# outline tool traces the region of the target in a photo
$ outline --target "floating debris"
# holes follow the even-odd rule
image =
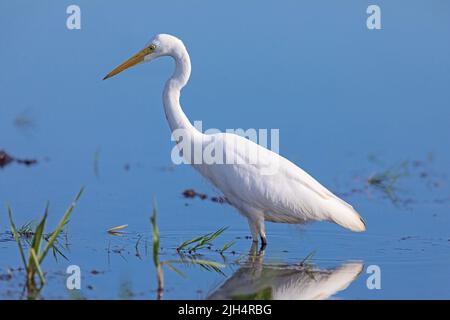
[[[185,198],[192,199],[197,197],[201,199],[202,200],[208,199],[209,198],[207,194],[197,192],[193,189],[187,189],[183,191],[182,194]],[[210,197],[210,199],[212,202],[219,203],[225,203],[229,201],[224,197],[219,197],[213,196],[215,197]]]
[[[182,193],[185,198],[195,198],[197,195],[196,191],[192,189],[187,189]]]
[[[33,165],[37,163],[37,160],[35,159],[21,159],[13,157],[3,150],[0,150],[0,168],[2,168],[14,162],[25,165],[25,166],[29,166]]]
[[[107,230],[108,233],[114,235],[120,235],[124,233],[120,230],[126,229],[124,228],[128,227],[128,224],[124,224],[126,225],[122,225],[115,227],[112,228]]]
[[[105,273],[104,272],[94,269],[89,272],[93,275],[97,275]]]
[[[0,167],[2,168],[7,165],[14,161],[14,159],[8,154],[5,151],[1,150],[0,151]]]
[[[225,203],[229,201],[225,198],[227,197],[212,197],[211,200],[212,202],[221,203]]]

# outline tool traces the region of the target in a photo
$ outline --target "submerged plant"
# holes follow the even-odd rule
[[[309,253],[300,263],[299,265],[303,268],[304,268],[304,271],[310,278],[315,279],[313,269],[313,258],[316,253],[314,250],[313,252]]]
[[[33,235],[34,234],[33,229],[33,222],[31,221],[29,222],[24,224],[20,227],[17,230],[18,235],[21,237],[27,238],[31,238]]]
[[[410,162],[406,161],[397,166],[392,167],[382,172],[375,173],[368,178],[367,181],[368,186],[371,186],[385,194],[387,198],[391,200],[394,204],[398,202],[397,189],[397,184],[399,179],[404,176],[408,175],[408,168]]]
[[[176,264],[181,264],[185,266],[189,266],[191,265],[198,266],[208,271],[213,271],[223,275],[223,271],[219,270],[225,266],[221,264],[213,261],[201,259],[197,256],[190,254],[183,254],[180,250],[181,246],[177,249],[180,259],[160,261],[159,257],[160,251],[160,238],[159,229],[157,225],[157,212],[155,204],[153,207],[152,214],[150,219],[152,227],[152,238],[153,260],[157,273],[157,282],[158,286],[157,291],[157,299],[161,299],[164,291],[164,278],[163,267],[166,266],[180,276],[185,277],[184,273],[173,265]],[[190,245],[194,248],[198,249],[211,244],[211,241],[219,236],[227,228],[221,228],[215,232],[183,242],[184,248]]]
[[[97,148],[94,154],[93,165],[94,173],[97,179],[98,178],[100,177],[100,165],[99,167],[100,159],[100,148]]]
[[[219,252],[222,256],[225,252],[226,251],[236,243],[236,241],[232,240],[234,241],[231,241],[225,244],[219,251]]]
[[[221,235],[228,227],[223,227],[214,232],[208,233],[204,235],[188,240],[184,241],[177,249],[178,252],[183,251],[187,251],[191,253],[203,248],[208,247],[212,245],[212,241]],[[224,251],[233,245],[234,244],[232,244],[227,247]]]
[[[157,271],[157,281],[158,285],[157,292],[157,299],[161,299],[164,288],[164,284],[163,271],[162,266],[159,260],[160,241],[159,232],[156,219],[157,217],[156,205],[154,204],[151,217],[150,219],[152,227],[152,236],[153,256],[153,260],[155,267]]]
[[[28,298],[35,298],[45,284],[45,278],[41,268],[41,266],[50,249],[52,250],[55,257],[57,253],[65,257],[57,246],[58,242],[58,238],[63,229],[67,225],[70,216],[77,202],[81,196],[83,191],[83,187],[76,196],[74,201],[67,210],[59,222],[55,230],[46,235],[44,232],[47,219],[49,206],[47,205],[42,219],[31,234],[32,234],[32,239],[29,245],[29,251],[27,256],[25,255],[25,251],[21,241],[20,233],[17,229],[13,220],[11,208],[8,206],[8,213],[10,221],[11,229],[15,242],[16,241],[26,274],[26,283],[25,287],[28,293]],[[36,284],[36,274],[39,278],[39,285]],[[45,240],[45,245],[41,251],[41,247]]]

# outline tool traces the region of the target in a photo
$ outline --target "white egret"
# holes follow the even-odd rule
[[[266,245],[265,221],[298,224],[313,221],[331,221],[353,231],[361,232],[365,230],[365,223],[353,207],[333,194],[302,169],[280,155],[238,135],[229,133],[204,134],[196,129],[189,121],[182,109],[179,101],[181,89],[188,83],[191,71],[191,65],[189,55],[182,41],[171,35],[159,34],[139,52],[109,73],[104,79],[109,78],[135,65],[164,56],[171,56],[175,62],[175,71],[166,84],[163,93],[163,103],[165,112],[171,131],[182,130],[186,135],[182,137],[193,145],[200,145],[203,152],[212,145],[221,146],[224,159],[235,159],[230,163],[196,163],[189,159],[196,169],[224,194],[229,203],[247,218],[253,239],[256,243],[261,237],[262,245]],[[277,168],[271,173],[270,168]],[[270,173],[264,172],[266,168]]]
[[[287,266],[248,264],[235,271],[231,277],[210,295],[207,298],[211,300],[219,300],[236,299],[236,297],[242,297],[265,296],[264,299],[279,300],[325,300],[336,294],[337,292],[345,290],[354,280],[356,280],[363,270],[363,264],[356,262],[351,263],[346,263],[334,269],[323,269],[311,268],[297,265]]]

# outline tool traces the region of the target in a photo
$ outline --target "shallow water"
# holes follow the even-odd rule
[[[152,261],[150,213],[156,198],[162,250],[160,260],[180,259],[175,248],[185,240],[228,226],[211,249],[201,249],[202,258],[223,263],[223,274],[192,265],[176,265],[184,273],[183,277],[165,267],[163,299],[246,298],[322,298],[343,299],[450,298],[450,195],[448,181],[450,154],[447,141],[450,133],[449,118],[450,45],[448,41],[450,6],[435,0],[420,5],[402,1],[379,1],[383,14],[383,30],[369,32],[365,26],[365,6],[356,1],[339,4],[330,1],[314,4],[251,2],[244,4],[187,6],[184,2],[141,4],[131,7],[104,1],[79,1],[83,16],[82,30],[70,31],[65,28],[65,7],[49,2],[26,2],[26,11],[17,2],[0,3],[0,37],[4,49],[0,51],[0,148],[17,158],[38,160],[34,165],[11,163],[0,170],[0,206],[11,205],[17,226],[42,217],[46,201],[50,201],[49,227],[53,228],[81,186],[87,187],[67,226],[67,260],[48,257],[42,267],[47,273],[47,284],[41,294],[41,298],[109,298],[156,299],[156,272]],[[280,152],[354,206],[367,222],[367,232],[357,235],[325,222],[300,226],[267,223],[269,244],[262,254],[249,257],[251,242],[246,221],[229,206],[209,201],[219,194],[190,167],[172,165],[170,154],[173,145],[161,106],[161,89],[172,68],[170,59],[138,67],[106,82],[100,80],[112,68],[143,46],[155,32],[174,33],[184,40],[190,52],[193,66],[192,79],[182,94],[182,104],[191,120],[202,120],[204,128],[280,128]],[[0,216],[0,299],[22,298],[24,276],[18,251],[10,235],[5,208]],[[82,291],[67,291],[65,270],[70,265],[79,265],[82,272]],[[381,269],[381,290],[367,288],[368,267],[375,265]],[[185,199],[181,193],[190,188],[207,194],[209,199]],[[109,235],[107,229],[128,223],[122,236]],[[237,241],[223,256],[214,250],[233,240]]]

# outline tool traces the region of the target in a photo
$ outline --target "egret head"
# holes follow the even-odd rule
[[[103,80],[107,79],[131,67],[154,59],[163,56],[172,55],[176,55],[179,49],[184,47],[183,43],[177,38],[173,36],[166,34],[158,34],[141,50],[133,56],[106,75]]]

